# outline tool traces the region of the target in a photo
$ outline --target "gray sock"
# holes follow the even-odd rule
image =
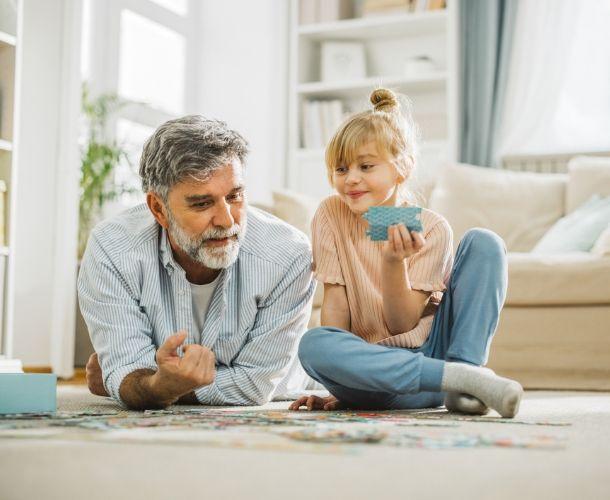
[[[448,392],[445,398],[444,404],[448,411],[474,415],[484,415],[488,413],[489,409],[485,404],[475,397],[464,393],[452,392]]]
[[[498,376],[490,369],[469,365],[463,363],[447,362],[445,366],[441,386],[442,391],[463,393],[473,396],[489,407],[497,411],[502,417],[511,418],[517,414],[523,390],[520,384],[516,381]]]

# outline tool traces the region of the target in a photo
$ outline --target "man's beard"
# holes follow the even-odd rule
[[[189,257],[208,268],[213,269],[221,269],[226,268],[233,264],[237,259],[241,242],[245,233],[246,218],[244,213],[242,225],[235,224],[231,227],[227,229],[212,227],[206,230],[198,236],[192,237],[187,234],[177,222],[172,214],[171,210],[168,210],[169,234],[175,242]],[[222,239],[229,238],[229,241],[225,245],[216,247],[206,245],[206,242],[211,239]]]

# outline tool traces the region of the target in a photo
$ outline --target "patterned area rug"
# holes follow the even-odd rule
[[[132,500],[179,498],[249,499],[258,500],[348,498],[352,500],[379,498],[437,499],[441,497],[476,500],[607,498],[610,488],[607,443],[610,439],[610,393],[527,391],[516,419],[506,422],[496,414],[474,419],[449,414],[442,408],[413,412],[287,412],[288,402],[274,403],[256,408],[174,407],[165,412],[125,412],[111,401],[89,395],[84,387],[61,386],[58,392],[59,414],[52,418],[47,417],[1,420],[0,441],[0,499],[12,500],[43,498],[47,500],[128,498]]]
[[[567,443],[565,428],[572,424],[561,420],[505,419],[493,414],[481,417],[448,413],[444,408],[406,411],[384,411],[291,412],[285,409],[288,403],[273,403],[262,408],[215,408],[191,406],[175,406],[168,409],[140,412],[126,411],[110,399],[96,397],[86,393],[82,387],[63,386],[59,392],[59,411],[53,414],[3,416],[0,420],[0,439],[41,439],[160,444],[324,453],[357,453],[371,446],[427,449],[508,448],[558,450],[564,449]]]

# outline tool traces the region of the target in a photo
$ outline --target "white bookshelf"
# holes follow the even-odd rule
[[[4,357],[21,359],[24,366],[57,369],[63,355],[70,357],[70,346],[63,343],[60,333],[73,330],[76,263],[76,243],[79,169],[78,124],[80,105],[80,66],[81,0],[0,0],[0,178],[6,186],[3,228],[4,241],[0,243],[0,352]]]
[[[2,45],[14,47],[16,44],[16,36],[13,35],[5,32],[4,31],[0,31],[0,45]]]
[[[336,82],[313,82],[298,84],[297,89],[297,93],[304,97],[316,97],[337,98],[342,99],[358,96],[367,91],[382,83],[387,86],[397,88],[401,88],[411,92],[422,90],[428,90],[434,87],[441,88],[446,84],[447,78],[446,72],[439,71],[419,75],[415,77],[383,76],[369,77],[355,80],[351,80]]]
[[[340,20],[339,21],[297,25],[297,31],[299,36],[313,40],[331,40],[376,39],[380,38],[380,30],[383,30],[383,37],[402,37],[407,32],[412,35],[425,34],[435,31],[443,30],[447,21],[447,9],[425,12],[403,13]]]
[[[16,63],[17,39],[16,35],[17,26],[11,22],[12,18],[0,24],[0,182],[5,190],[0,191],[0,203],[2,210],[0,217],[0,354],[4,353],[6,297],[7,285],[6,281],[10,246],[10,195],[14,177],[13,135],[15,83],[16,75],[15,71]],[[2,9],[10,7],[6,2]]]
[[[457,0],[448,0],[446,9],[408,13],[396,13],[306,24],[299,24],[299,0],[292,0],[290,21],[289,108],[288,124],[287,187],[320,199],[332,192],[327,183],[324,162],[324,139],[314,147],[306,147],[303,128],[306,103],[310,101],[341,100],[345,115],[369,108],[368,96],[375,87],[385,86],[407,96],[412,104],[414,118],[420,129],[420,160],[417,174],[423,182],[434,175],[443,164],[457,158],[457,14]],[[321,81],[322,45],[326,41],[360,42],[364,47],[367,73],[362,77],[335,81]],[[404,71],[407,59],[426,55],[434,62],[434,67],[424,71],[408,74]]]

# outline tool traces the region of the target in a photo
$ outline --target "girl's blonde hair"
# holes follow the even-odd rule
[[[403,105],[393,91],[383,88],[378,88],[371,93],[370,98],[373,108],[356,114],[348,118],[335,133],[327,146],[325,156],[328,177],[330,184],[334,186],[333,177],[337,167],[351,164],[357,157],[357,152],[360,147],[370,141],[375,141],[379,154],[394,165],[398,172],[405,181],[409,178],[415,166],[417,149],[417,128],[411,116],[410,105],[407,99],[402,97]]]

